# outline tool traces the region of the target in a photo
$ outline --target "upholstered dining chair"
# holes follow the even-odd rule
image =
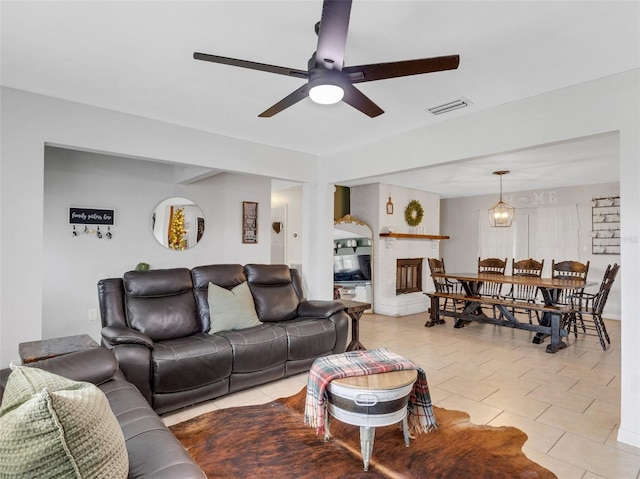
[[[602,315],[610,291],[619,269],[619,265],[615,262],[613,265],[609,265],[606,270],[598,293],[592,294],[583,292],[572,295],[568,297],[572,310],[565,318],[564,326],[570,334],[573,329],[574,335],[577,339],[579,325],[584,335],[598,336],[602,349],[607,350],[607,344],[611,344]],[[585,320],[589,317],[591,321]]]
[[[512,275],[523,277],[541,277],[544,266],[544,260],[538,261],[530,258],[525,260],[516,261],[512,258]],[[530,303],[535,303],[538,298],[538,289],[536,286],[520,284],[513,284],[509,292],[503,296],[504,299],[516,301],[524,301]],[[532,322],[532,310],[526,310],[530,325]],[[536,316],[539,322],[539,313],[535,311]],[[515,312],[516,307],[511,310]]]
[[[552,259],[551,272],[552,279],[581,279],[586,281],[589,269],[590,262],[583,263],[576,261],[565,261],[557,262]],[[560,291],[557,300],[558,304],[566,305],[570,304],[569,296],[574,296],[583,292],[585,288],[579,288],[577,289],[564,289]]]
[[[431,272],[434,285],[435,291],[441,293],[462,293],[462,286],[460,282],[450,280],[446,278],[438,277],[433,276],[434,273],[446,273],[444,259],[428,258],[428,263],[430,271]],[[448,304],[448,299],[444,299],[443,308],[446,309]],[[453,307],[456,308],[456,301],[453,301]]]
[[[478,267],[477,272],[487,274],[504,275],[507,263],[507,259],[502,260],[498,258],[489,258],[481,259],[479,256],[478,261]],[[502,283],[488,281],[484,281],[478,292],[479,296],[485,296],[497,298],[501,297]]]

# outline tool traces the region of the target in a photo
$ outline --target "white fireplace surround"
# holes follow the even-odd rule
[[[404,217],[405,208],[413,200],[419,201],[425,213],[419,228],[421,233],[432,235],[440,235],[440,198],[437,194],[405,188],[398,186],[378,183],[352,187],[350,195],[350,213],[370,225],[374,235],[373,262],[373,304],[374,312],[390,316],[401,316],[426,312],[430,305],[427,296],[419,292],[396,295],[396,260],[403,258],[423,258],[422,285],[423,291],[431,291],[433,287],[431,278],[427,271],[427,257],[439,257],[439,240],[399,238],[382,238],[378,235],[383,232],[408,233],[412,232]],[[394,205],[393,214],[387,214],[386,204],[390,196]]]
[[[426,312],[430,305],[428,297],[421,292],[408,293],[396,295],[396,278],[397,260],[405,258],[422,258],[422,287],[424,292],[430,290],[430,277],[427,271],[428,265],[427,258],[437,256],[439,247],[437,241],[413,239],[397,240],[385,247],[385,241],[379,241],[380,247],[375,255],[377,263],[376,274],[374,279],[376,291],[378,296],[375,300],[375,312],[390,316],[402,316]]]

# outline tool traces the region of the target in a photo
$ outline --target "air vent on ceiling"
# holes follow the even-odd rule
[[[461,98],[446,103],[444,104],[426,109],[433,114],[438,115],[469,106],[472,102],[463,97],[459,97]]]

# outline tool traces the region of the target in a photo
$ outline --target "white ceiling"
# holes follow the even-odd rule
[[[606,134],[579,140],[520,151],[498,154],[482,158],[472,159],[379,177],[367,177],[340,183],[344,186],[353,186],[374,183],[384,183],[437,193],[443,198],[474,196],[488,194],[497,194],[501,180],[491,173],[498,171],[509,171],[509,174],[503,176],[503,193],[515,192],[614,182],[619,182],[619,142],[617,134]]]
[[[305,100],[270,119],[258,118],[258,114],[299,87],[303,80],[193,60],[195,51],[302,69],[317,45],[313,25],[320,19],[321,0],[273,1],[42,1],[1,1],[1,81],[2,85],[317,155],[339,151],[403,132],[539,94],[640,67],[638,2],[592,1],[391,1],[353,0],[345,63],[352,65],[456,54],[461,55],[459,70],[360,84],[359,88],[386,111],[374,120],[344,104],[321,106]],[[464,169],[440,167],[428,170],[429,181],[417,170],[403,176],[359,180],[365,182],[380,181],[437,192],[446,197],[495,192],[497,179],[486,173],[500,168],[514,171],[504,182],[506,191],[521,181],[528,186],[544,178],[547,187],[572,185],[579,170],[580,184],[617,181],[617,137],[602,137],[467,162]],[[473,103],[470,107],[437,117],[424,109],[464,96]]]

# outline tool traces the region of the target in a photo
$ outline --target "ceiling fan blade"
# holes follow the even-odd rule
[[[306,83],[304,86],[296,90],[292,93],[260,114],[259,117],[266,118],[271,117],[289,107],[300,101],[308,96],[308,86]]]
[[[344,96],[342,101],[346,103],[372,118],[376,117],[385,112],[370,99],[355,87],[351,84],[347,84],[344,89]]]
[[[197,60],[207,61],[211,62],[261,71],[306,79],[308,76],[308,71],[290,68],[254,62],[220,56],[194,52],[193,57]]]
[[[318,42],[315,57],[315,61],[316,67],[324,68],[327,62],[332,64],[334,70],[341,70],[344,62],[344,54],[349,23],[352,0],[324,0],[318,35]]]
[[[445,56],[402,61],[355,66],[346,67],[342,70],[350,82],[356,83],[380,80],[441,71],[457,69],[459,65],[459,55]]]

